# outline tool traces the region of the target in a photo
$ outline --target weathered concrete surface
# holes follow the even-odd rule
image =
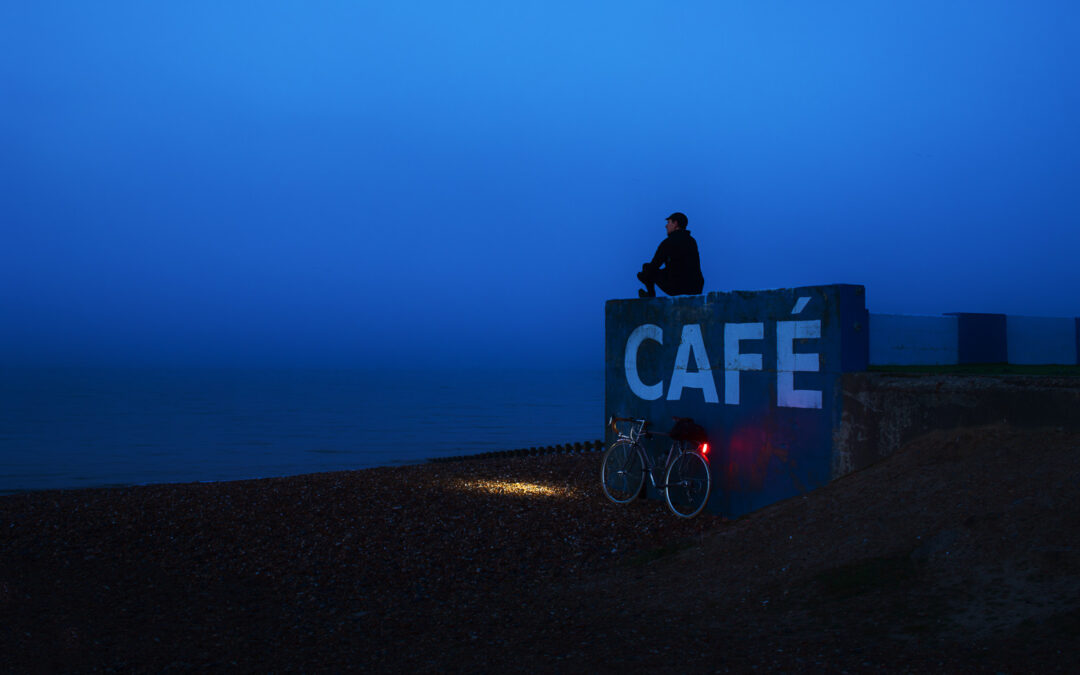
[[[658,431],[667,431],[673,416],[690,417],[705,428],[713,450],[710,460],[713,484],[707,508],[714,513],[733,518],[824,485],[831,481],[833,436],[840,419],[840,373],[866,371],[868,356],[866,291],[859,285],[835,285],[646,299],[609,300],[605,306],[605,416],[644,418]],[[670,441],[658,436],[643,443],[660,467],[657,484],[663,484],[663,464]],[[647,480],[647,496],[661,496],[652,482]],[[606,443],[616,440],[608,429]]]
[[[1080,430],[1080,378],[1006,375],[994,376],[861,373],[845,373],[841,376],[842,416],[833,438],[833,479],[866,467],[893,453],[906,442],[931,431],[958,427],[1003,424],[1023,428],[1056,427],[1068,430]]]

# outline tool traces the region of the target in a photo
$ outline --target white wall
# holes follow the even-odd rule
[[[953,316],[934,316],[870,314],[869,351],[869,364],[874,365],[945,365],[958,363],[958,318]]]
[[[1077,364],[1076,323],[1074,318],[1007,316],[1006,322],[1008,357],[1009,363],[1020,364]]]

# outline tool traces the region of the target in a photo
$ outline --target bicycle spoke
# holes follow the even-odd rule
[[[614,502],[619,503],[628,503],[637,497],[643,485],[644,479],[644,469],[637,445],[623,441],[617,441],[605,453],[602,463],[602,486],[606,496]]]
[[[703,458],[695,453],[685,453],[676,459],[669,468],[665,493],[669,506],[674,513],[683,517],[691,517],[699,512],[704,506],[708,496],[710,481],[708,465]]]

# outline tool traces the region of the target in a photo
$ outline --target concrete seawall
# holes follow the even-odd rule
[[[956,375],[901,374],[860,372],[843,374],[841,388],[844,401],[840,423],[833,435],[833,479],[864,468],[892,454],[906,442],[934,430],[999,424],[1022,428],[1056,427],[1068,430],[1080,430],[1080,378],[1009,375],[988,376]]]

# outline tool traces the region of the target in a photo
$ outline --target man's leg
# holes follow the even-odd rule
[[[684,282],[673,281],[670,277],[666,268],[658,271],[654,278],[655,286],[669,296],[692,295],[699,294],[701,289],[695,289],[687,286]]]
[[[648,263],[642,265],[642,271],[637,274],[637,278],[645,285],[646,289],[644,290],[639,290],[639,297],[655,297],[655,282],[653,273],[648,264]]]
[[[655,277],[655,285],[662,291],[669,296],[681,295],[680,289],[673,284],[666,273],[668,269],[661,269]]]

